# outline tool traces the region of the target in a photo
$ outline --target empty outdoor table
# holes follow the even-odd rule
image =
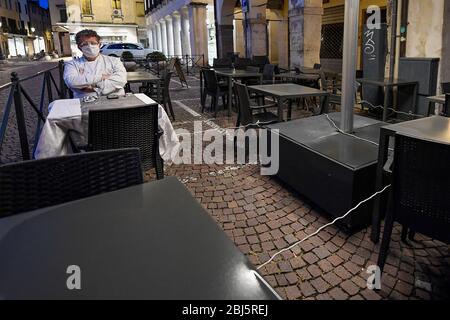
[[[263,75],[262,73],[244,70],[228,69],[215,69],[216,74],[220,76],[225,77],[228,79],[228,112],[229,117],[231,115],[232,101],[232,79],[258,78],[261,84],[263,79]]]
[[[389,143],[390,137],[394,136],[397,133],[410,136],[414,138],[445,144],[450,144],[450,118],[435,116],[426,118],[389,125],[381,127],[380,132],[379,149],[377,170],[376,183],[377,192],[383,188],[383,168],[387,160],[389,151]],[[379,241],[380,226],[381,220],[381,205],[380,198],[376,197],[374,204],[374,209],[373,214],[371,239],[375,243]]]
[[[190,193],[174,176],[162,180],[132,187],[52,207],[0,219],[0,298],[5,299],[216,299],[279,299],[278,295],[257,273],[252,265]],[[70,274],[67,267],[76,265],[80,268],[80,290],[69,290],[67,285]]]
[[[325,112],[328,105],[329,93],[327,92],[312,88],[295,84],[273,84],[271,85],[261,85],[249,86],[248,89],[255,92],[260,93],[266,96],[271,96],[277,98],[278,110],[278,118],[280,122],[283,121],[283,104],[285,100],[291,99],[311,97],[321,97],[321,111]],[[290,114],[288,114],[288,119],[290,118]]]
[[[419,87],[419,83],[415,81],[410,81],[398,79],[391,80],[389,79],[378,79],[360,78],[355,80],[362,84],[370,85],[374,85],[380,87],[385,88],[384,96],[382,121],[385,122],[387,119],[387,113],[390,95],[394,87],[402,87],[413,86],[414,90],[412,102],[412,110],[416,111],[416,101],[415,97],[417,97]]]
[[[129,91],[131,92],[131,88],[130,84],[135,83],[152,83],[156,84],[157,88],[157,100],[160,101],[160,84],[161,78],[149,72],[141,71],[137,71],[133,72],[127,72],[127,85],[126,85]]]

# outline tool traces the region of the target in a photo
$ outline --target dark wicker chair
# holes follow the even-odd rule
[[[217,116],[218,100],[221,96],[222,97],[224,108],[227,104],[228,90],[228,86],[222,85],[219,83],[216,72],[213,70],[209,70],[205,69],[203,72],[205,84],[205,88],[203,92],[203,96],[202,101],[206,102],[206,97],[209,96],[211,97],[211,111],[215,111],[215,117]],[[202,106],[202,113],[204,112],[205,102]]]
[[[142,172],[141,168],[139,150],[135,148],[131,149],[113,150],[84,153],[59,157],[28,161],[4,165],[0,167],[0,217],[16,214],[55,205],[112,191],[143,183]]]
[[[251,127],[251,124],[255,124],[257,121],[265,123],[274,123],[278,122],[278,117],[274,113],[266,111],[269,108],[274,108],[278,106],[275,104],[256,106],[251,106],[250,101],[250,97],[246,86],[242,84],[236,83],[234,85],[238,99],[238,116],[236,126],[242,125]],[[258,113],[254,113],[254,111],[259,111]]]
[[[161,179],[164,177],[163,164],[159,151],[159,138],[161,135],[158,128],[158,107],[154,105],[139,106],[141,107],[92,110],[89,113],[88,144],[88,150],[96,151],[101,150],[125,148],[139,148],[141,153],[141,161],[144,171],[154,167],[156,170],[157,179]]]
[[[167,114],[169,114],[175,122],[175,117],[171,101],[170,94],[170,83],[173,72],[167,68],[161,72],[160,76],[161,80],[157,83],[147,83],[146,85],[139,88],[139,92],[144,93],[153,99],[161,104],[165,110]],[[158,84],[160,87],[160,98],[158,102],[157,88]]]
[[[389,246],[394,221],[399,222],[404,227],[446,243],[450,243],[450,203],[447,198],[450,193],[450,172],[448,168],[448,159],[450,159],[450,146],[431,142],[397,134],[395,138],[395,146],[392,176],[392,183],[382,242],[377,265],[383,270]]]
[[[166,69],[161,74],[161,80],[160,84],[161,88],[161,100],[160,102],[164,109],[165,109],[166,113],[170,114],[170,115],[175,122],[175,117],[171,101],[170,94],[170,83],[173,72]]]

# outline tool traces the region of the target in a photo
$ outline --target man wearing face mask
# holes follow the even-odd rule
[[[80,58],[75,58],[65,64],[64,75],[64,80],[67,86],[71,89],[74,94],[74,98],[82,98],[87,96],[116,94],[121,95],[125,95],[124,87],[127,81],[127,76],[125,67],[119,58],[111,57],[100,54],[100,37],[95,31],[86,29],[81,31],[76,34],[75,39],[78,47],[84,55]]]

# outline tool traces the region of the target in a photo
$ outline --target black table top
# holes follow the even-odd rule
[[[328,93],[317,89],[299,85],[290,83],[285,84],[278,84],[262,85],[258,85],[248,86],[249,90],[258,92],[263,93],[269,96],[272,96],[286,98],[304,97],[309,96],[321,96],[328,95]]]
[[[128,94],[124,96],[120,96],[116,99],[108,99],[107,96],[101,96],[96,100],[92,102],[85,102],[81,98],[81,104],[82,112],[85,113],[91,110],[102,109],[102,110],[118,108],[125,108],[129,107],[131,108],[146,105],[153,105],[153,104],[157,105],[157,103],[147,96],[145,97],[149,103],[143,101],[133,94]]]
[[[272,289],[257,276],[251,264],[183,185],[174,176],[165,179],[53,207],[0,219],[0,299],[159,299],[277,299]],[[66,284],[69,275],[66,271],[69,265],[78,265],[81,270],[81,290],[68,290]]]
[[[345,135],[339,133],[326,117],[325,115],[320,115],[286,122],[273,124],[265,126],[269,129],[278,129],[280,135],[294,143],[303,145],[311,149],[324,155],[333,161],[344,165],[352,169],[358,169],[372,164],[377,161],[378,153],[378,148],[375,144]],[[385,123],[361,116],[354,115],[354,127],[356,136],[373,142],[378,143],[380,127]],[[338,126],[340,126],[340,113],[330,113],[328,117]]]
[[[400,79],[395,79],[391,80],[386,78],[375,79],[365,78],[359,78],[355,80],[362,84],[371,84],[381,86],[401,86],[418,84],[418,82],[416,81],[412,81]]]
[[[445,100],[446,98],[444,94],[441,95],[433,96],[426,97],[426,99],[430,100],[432,102],[440,104],[445,104]]]
[[[450,118],[439,116],[434,116],[411,121],[410,121],[384,126],[383,129],[388,130],[392,132],[399,133],[423,140],[439,143],[446,144],[450,144]]]

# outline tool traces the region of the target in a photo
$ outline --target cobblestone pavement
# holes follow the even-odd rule
[[[370,227],[352,235],[346,234],[335,226],[328,227],[317,235],[279,256],[259,271],[284,299],[298,299],[376,300],[385,299],[402,300],[411,299],[448,299],[450,294],[450,259],[448,246],[416,234],[416,241],[400,242],[400,226],[396,225],[393,233],[389,255],[383,276],[381,291],[372,291],[366,288],[367,268],[376,264],[379,248],[370,241]],[[178,177],[230,238],[255,266],[262,264],[276,252],[296,242],[330,221],[329,217],[316,206],[274,177],[261,176],[257,165],[183,165],[165,164],[165,174]],[[176,117],[173,127],[186,129],[193,132],[193,120],[203,121],[203,130],[217,125],[223,128],[234,126],[236,118],[235,113],[230,117],[222,110],[215,119],[211,113],[201,113],[198,78],[190,76],[188,80],[190,89],[182,88],[176,77],[171,84],[171,95]],[[294,108],[293,118],[311,116],[311,112]],[[146,176],[146,180],[154,180],[154,174],[151,169]]]

